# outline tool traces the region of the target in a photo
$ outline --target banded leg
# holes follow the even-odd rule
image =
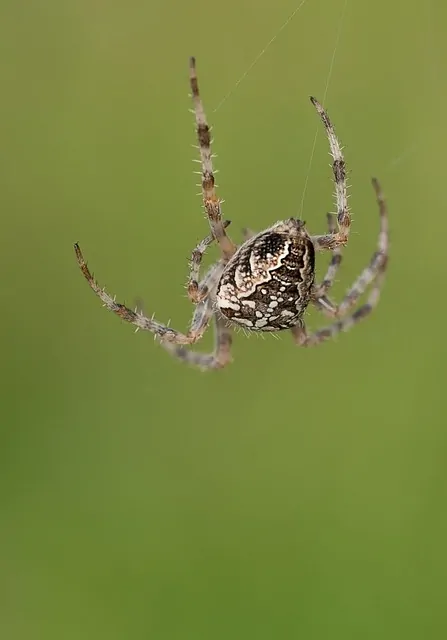
[[[341,245],[345,245],[348,240],[350,229],[351,219],[348,207],[346,176],[346,167],[344,158],[339,141],[336,136],[334,128],[326,112],[320,103],[313,97],[309,98],[319,114],[325,128],[330,148],[330,152],[333,159],[332,167],[335,186],[338,232],[319,236],[313,236],[312,240],[317,250],[332,250]]]
[[[209,235],[197,245],[193,251],[190,264],[190,271],[187,289],[189,299],[195,304],[200,302],[208,295],[209,289],[205,279],[200,285],[199,283],[199,271],[203,256],[206,250],[215,239],[213,235]],[[223,222],[224,228],[228,227],[231,222],[227,220]]]
[[[84,276],[92,289],[108,309],[124,320],[135,325],[139,329],[150,331],[161,340],[181,344],[192,344],[198,341],[206,330],[207,324],[193,328],[186,334],[180,332],[158,322],[152,318],[148,318],[141,312],[133,311],[113,298],[102,288],[98,284],[92,275],[88,268],[80,248],[77,242],[74,247],[78,264]]]
[[[215,332],[215,345],[212,353],[204,353],[193,351],[182,345],[175,344],[166,342],[162,343],[164,348],[173,356],[187,364],[198,367],[203,371],[222,368],[232,362],[231,352],[232,340],[232,332],[231,328],[227,326],[227,321],[217,314],[214,314]],[[207,301],[210,308],[212,304]]]
[[[369,315],[377,305],[380,297],[381,289],[385,279],[389,247],[387,209],[381,188],[377,180],[373,179],[372,183],[375,191],[379,210],[381,224],[378,240],[378,249],[374,254],[369,264],[364,270],[348,292],[340,305],[335,305],[326,299],[332,307],[332,315],[341,319],[328,326],[309,335],[306,334],[304,324],[298,325],[292,329],[292,335],[299,346],[314,346],[340,333],[351,329],[355,324]],[[360,296],[369,284],[373,284],[372,288],[366,302],[348,316],[347,314],[355,304]]]
[[[332,287],[338,270],[342,261],[341,247],[339,246],[332,250],[332,256],[326,273],[320,285],[315,285],[313,294],[316,299],[322,298]],[[336,234],[336,229],[334,215],[330,213],[327,214],[328,229],[330,234]]]
[[[377,277],[377,278],[366,302],[351,314],[326,327],[316,331],[308,336],[307,334],[304,325],[298,325],[291,330],[295,341],[298,345],[303,347],[314,346],[322,342],[334,337],[338,334],[350,330],[353,326],[366,317],[373,311],[379,301],[381,289],[385,276],[384,270]]]
[[[214,312],[212,296],[209,296],[197,305],[194,314],[191,326],[192,330],[204,323],[208,324],[210,319],[214,314],[215,330],[215,347],[213,353],[207,354],[193,351],[181,345],[166,342],[162,342],[162,346],[173,356],[186,363],[197,367],[203,370],[217,369],[225,366],[231,362],[232,331],[227,325],[226,320],[219,316]],[[225,261],[221,261],[208,272],[200,286],[206,286],[210,292],[215,288],[221,276],[225,265]]]
[[[346,294],[341,303],[337,305],[324,295],[317,297],[314,301],[319,308],[324,307],[329,316],[336,317],[342,317],[346,315],[356,303],[367,287],[377,279],[386,269],[388,259],[389,245],[389,238],[387,209],[383,194],[379,182],[373,178],[372,183],[374,189],[379,210],[380,220],[380,227],[377,244],[377,250],[373,255],[368,266],[364,269]]]
[[[210,225],[212,234],[218,242],[223,256],[227,261],[235,252],[236,248],[230,239],[226,234],[221,212],[221,201],[217,196],[215,190],[215,183],[212,159],[210,130],[206,118],[199,92],[195,57],[190,57],[190,83],[196,124],[197,136],[200,154],[200,159],[202,170],[202,177],[201,181],[203,202]]]

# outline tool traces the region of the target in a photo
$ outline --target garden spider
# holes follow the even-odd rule
[[[78,244],[74,245],[78,263],[90,286],[107,308],[138,328],[151,331],[167,351],[181,360],[205,370],[222,368],[231,361],[232,328],[237,327],[255,331],[275,332],[290,329],[295,343],[300,346],[313,346],[350,328],[369,314],[378,302],[388,260],[388,227],[386,206],[378,181],[373,179],[380,217],[380,229],[377,248],[370,261],[339,304],[335,304],[327,295],[341,262],[341,249],[348,241],[351,219],[348,207],[345,163],[340,145],[328,115],[315,98],[310,98],[325,127],[332,157],[337,211],[336,216],[328,214],[328,234],[309,236],[303,221],[293,218],[278,222],[260,233],[244,231],[243,244],[236,246],[225,231],[230,223],[222,218],[221,201],[216,195],[209,129],[199,93],[195,59],[190,57],[190,80],[201,166],[201,182],[203,201],[211,232],[192,252],[187,290],[195,309],[189,331],[185,334],[158,322],[153,318],[117,302],[95,281],[88,268]],[[310,334],[306,333],[303,316],[310,303],[335,322]],[[215,325],[215,347],[213,353],[203,354],[187,349],[202,337],[213,317]],[[218,244],[221,256],[200,281],[199,270],[203,255],[214,239]],[[331,250],[332,256],[326,275],[320,284],[315,283],[315,251]],[[366,302],[355,311],[351,310],[370,283],[372,289]]]

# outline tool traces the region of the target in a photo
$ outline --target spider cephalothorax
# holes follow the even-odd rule
[[[236,324],[253,330],[274,331],[291,328],[297,324],[309,303],[314,282],[315,254],[313,244],[305,229],[303,221],[292,218],[279,223],[247,240],[229,260],[221,277],[216,292],[216,305],[221,314]]]
[[[221,368],[231,361],[232,325],[256,331],[277,331],[290,329],[295,342],[301,346],[315,345],[351,327],[370,313],[378,302],[388,260],[388,228],[386,205],[377,180],[372,180],[381,218],[376,252],[338,305],[327,296],[342,260],[341,249],[348,241],[351,219],[348,207],[345,163],[341,148],[328,115],[315,98],[311,98],[325,128],[332,156],[337,212],[327,215],[328,229],[324,235],[309,235],[303,222],[294,218],[279,222],[257,234],[246,229],[241,246],[235,245],[226,232],[229,222],[222,218],[221,201],[216,194],[212,159],[210,131],[199,94],[195,58],[190,58],[190,82],[195,116],[198,146],[200,152],[202,199],[212,232],[193,249],[188,284],[188,295],[195,308],[189,332],[184,334],[118,302],[99,286],[89,271],[78,244],[74,247],[79,265],[90,286],[107,307],[123,319],[156,335],[167,351],[178,358],[203,369]],[[333,323],[310,334],[306,332],[303,315],[310,303],[330,318],[335,319]],[[186,348],[202,337],[213,317],[216,330],[215,350],[210,354],[199,353]],[[331,251],[332,256],[327,272],[321,283],[315,283],[315,251]],[[214,241],[219,245],[220,257],[200,281],[199,274],[203,254]],[[372,289],[365,303],[353,311],[359,298],[370,284]]]

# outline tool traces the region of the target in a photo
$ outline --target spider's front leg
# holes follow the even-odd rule
[[[92,289],[108,309],[124,320],[135,325],[139,329],[150,331],[162,341],[172,342],[179,344],[192,344],[198,341],[203,335],[208,325],[208,322],[191,328],[187,335],[158,322],[153,318],[148,318],[141,312],[133,311],[123,304],[119,303],[113,298],[102,288],[98,284],[89,270],[80,248],[79,244],[75,243],[74,248],[78,264],[84,276]]]
[[[229,260],[236,250],[235,246],[225,231],[225,226],[222,220],[221,205],[221,200],[217,197],[215,189],[215,181],[212,160],[210,129],[207,122],[205,113],[199,92],[195,58],[191,56],[190,61],[190,82],[196,125],[198,143],[200,154],[200,159],[202,170],[202,177],[201,181],[203,202],[209,222],[211,228],[212,234],[218,242],[224,259]]]
[[[351,219],[348,207],[346,176],[346,165],[339,141],[336,136],[334,128],[326,112],[322,106],[315,98],[311,97],[311,101],[319,114],[325,128],[333,161],[332,167],[335,186],[338,231],[324,235],[314,236],[311,238],[316,250],[333,250],[338,247],[346,245],[349,236]]]

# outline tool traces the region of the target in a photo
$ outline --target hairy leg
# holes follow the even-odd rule
[[[304,324],[298,325],[292,329],[292,334],[296,343],[302,346],[313,346],[333,337],[339,333],[347,331],[370,314],[377,305],[380,298],[381,289],[385,279],[389,247],[387,206],[379,182],[374,178],[372,182],[376,195],[380,217],[380,227],[377,250],[374,254],[369,264],[363,271],[348,292],[340,305],[335,305],[325,295],[313,302],[324,303],[332,316],[340,319],[326,327],[307,335]],[[373,285],[366,302],[353,312],[347,315],[369,284]]]
[[[163,347],[173,356],[187,364],[198,367],[203,371],[222,368],[231,363],[232,330],[227,325],[227,321],[215,313],[213,315],[215,326],[215,345],[212,353],[204,353],[193,351],[182,345],[164,342]]]
[[[333,159],[332,167],[335,186],[338,232],[317,236],[311,236],[316,250],[332,250],[339,246],[347,244],[350,230],[351,219],[348,207],[346,176],[346,167],[344,158],[339,141],[336,136],[334,128],[326,112],[322,106],[315,98],[311,97],[311,102],[315,107],[324,125],[329,143],[331,155]]]
[[[236,247],[227,235],[225,231],[225,227],[222,220],[221,205],[221,200],[217,197],[215,189],[215,181],[212,160],[210,127],[209,129],[200,95],[196,70],[196,62],[194,57],[190,57],[190,82],[197,132],[198,145],[200,153],[202,172],[202,181],[201,179],[203,201],[205,209],[210,225],[212,234],[216,239],[219,244],[223,258],[227,260],[234,254]]]
[[[199,284],[199,271],[203,256],[206,250],[215,239],[213,235],[209,235],[197,245],[193,251],[190,264],[190,271],[187,289],[189,298],[195,305],[201,301],[208,295],[209,289],[209,285],[205,280]],[[223,223],[225,228],[229,226],[230,222],[227,220]]]
[[[383,271],[377,278],[366,302],[351,314],[346,316],[330,325],[315,332],[309,335],[306,333],[304,325],[295,327],[291,330],[295,341],[300,346],[314,346],[322,342],[334,337],[339,333],[348,331],[356,324],[368,316],[374,309],[377,305],[380,297],[381,288],[383,283],[385,275]]]
[[[192,344],[198,341],[206,330],[207,324],[202,325],[191,328],[187,335],[158,322],[153,317],[149,318],[141,312],[133,311],[123,304],[119,303],[113,298],[102,288],[98,284],[89,270],[78,243],[77,242],[74,246],[78,264],[84,276],[92,289],[108,309],[124,320],[135,325],[139,329],[150,331],[161,340],[181,344]]]
[[[333,249],[331,253],[332,255],[327,271],[320,285],[314,285],[313,296],[318,299],[325,295],[332,287],[339,268],[342,261],[341,247],[339,246]],[[333,214],[329,213],[327,214],[328,228],[330,234],[336,234],[336,229],[335,218]]]
[[[377,250],[373,255],[369,263],[362,272],[348,291],[340,304],[336,304],[329,299],[325,294],[321,295],[319,289],[315,293],[314,304],[328,315],[332,317],[342,317],[349,312],[369,285],[385,272],[388,260],[389,244],[388,217],[386,203],[379,182],[374,178],[372,182],[375,192],[379,211],[380,221],[380,228],[377,243]]]

